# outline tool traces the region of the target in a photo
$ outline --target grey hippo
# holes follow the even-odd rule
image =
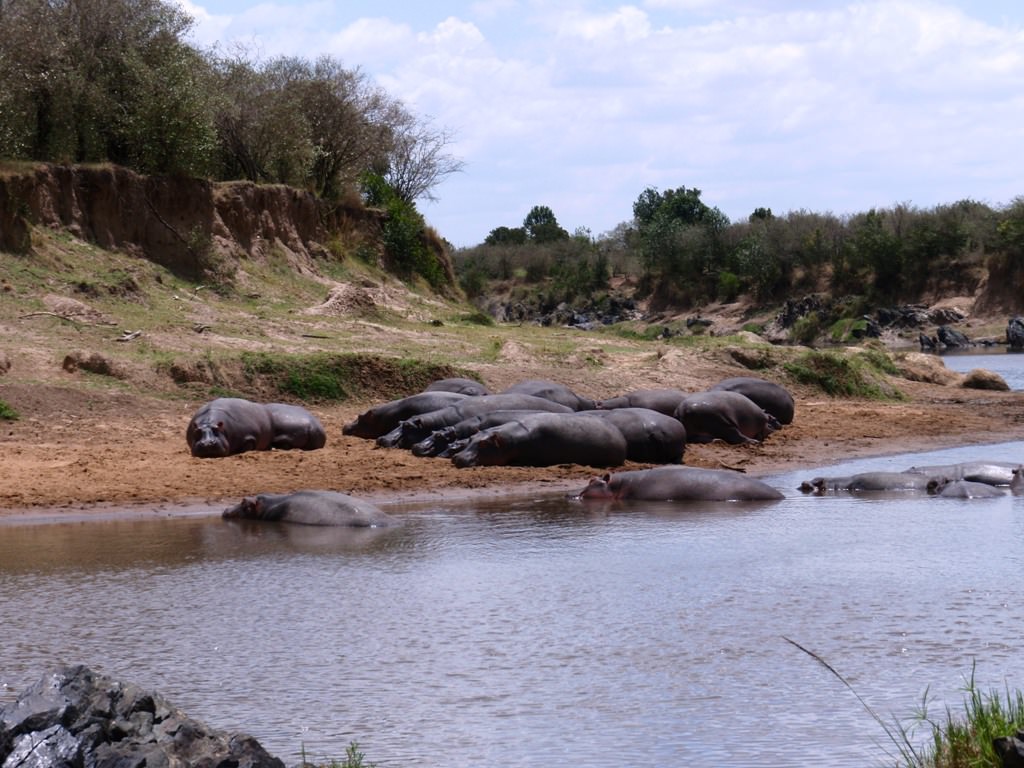
[[[545,380],[524,380],[514,384],[503,390],[501,394],[524,394],[544,398],[564,405],[575,411],[592,410],[597,406],[592,399],[581,396],[565,385],[556,382]]]
[[[930,485],[939,482],[944,482],[949,479],[942,475],[891,471],[869,471],[848,476],[818,477],[802,482],[798,489],[806,493],[822,494],[833,491],[928,491]]]
[[[245,498],[238,504],[223,511],[222,517],[226,519],[240,519],[290,523],[315,526],[374,527],[390,527],[399,524],[398,519],[384,512],[372,503],[342,493],[322,490],[301,490],[285,494],[271,494],[267,493]]]
[[[477,396],[489,394],[489,391],[486,386],[476,380],[460,377],[455,377],[437,380],[428,385],[423,392],[443,391],[452,392],[473,396]]]
[[[640,408],[646,408],[660,412],[669,416],[674,416],[677,408],[688,393],[675,388],[651,388],[636,390],[597,402],[597,408],[608,410],[631,407]]]
[[[600,467],[620,466],[626,459],[627,446],[625,438],[616,427],[600,419],[582,418],[578,414],[534,413],[477,433],[471,437],[460,451],[452,456],[453,463],[460,468],[482,465],[548,466],[558,464],[576,464]]]
[[[218,398],[200,407],[192,417],[186,431],[186,440],[193,457],[218,458],[253,450],[288,449],[314,450],[322,448],[326,442],[326,434],[319,420],[304,407],[279,403],[262,404],[239,398]]]
[[[419,393],[374,406],[361,413],[351,422],[343,426],[343,435],[367,439],[375,439],[395,429],[401,421],[420,414],[440,409],[471,396],[457,392],[441,391],[432,391]]]
[[[759,377],[733,377],[722,380],[710,388],[711,391],[728,391],[737,392],[746,396],[768,413],[776,418],[780,424],[785,425],[792,423],[795,411],[794,399],[790,392],[778,384]]]
[[[377,446],[388,448],[398,447],[407,448],[425,439],[436,431],[455,424],[468,418],[501,410],[538,411],[561,413],[574,413],[572,408],[549,399],[532,395],[517,393],[501,393],[468,398],[437,410],[419,414],[402,421],[391,431],[377,438]]]
[[[707,443],[719,438],[730,444],[748,444],[761,442],[780,426],[778,420],[742,393],[720,390],[692,394],[683,399],[674,415],[685,427],[689,443]]]
[[[904,471],[912,473],[943,476],[953,480],[960,479],[992,485],[1008,485],[1013,481],[1015,470],[1021,465],[1016,462],[984,461],[969,461],[953,464],[926,466],[914,466]]]
[[[682,464],[687,439],[686,430],[676,418],[652,409],[639,407],[626,407],[607,410],[584,411],[578,414],[581,418],[599,418],[604,420],[618,428],[627,441],[627,459],[635,462],[661,464]]]
[[[464,446],[466,441],[478,432],[501,425],[523,416],[544,411],[526,410],[500,409],[464,418],[455,424],[435,430],[425,438],[411,446],[411,451],[415,456],[449,458]]]
[[[1006,495],[1004,491],[995,486],[990,484],[962,479],[950,480],[943,478],[941,479],[933,479],[929,484],[927,490],[931,494],[947,498],[967,499],[984,498],[992,498]]]
[[[634,470],[612,473],[593,479],[579,494],[580,499],[631,499],[651,501],[732,501],[777,500],[784,498],[782,493],[764,482],[735,471],[677,466],[666,466],[640,470]]]

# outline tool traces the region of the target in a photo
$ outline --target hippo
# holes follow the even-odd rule
[[[688,393],[672,388],[654,388],[636,390],[611,398],[597,402],[597,408],[607,410],[630,407],[639,408],[647,408],[673,417],[677,408]]]
[[[766,412],[777,419],[780,424],[785,425],[792,423],[795,409],[794,398],[785,388],[778,384],[758,377],[733,377],[725,379],[710,387],[710,391],[728,391],[737,392],[746,396],[759,406]]]
[[[473,379],[456,377],[437,380],[428,385],[423,392],[445,391],[459,393],[471,396],[488,395],[489,391],[485,385]]]
[[[1011,493],[1014,495],[1024,495],[1024,465],[1019,465],[1013,472],[1013,477],[1009,485]]]
[[[737,392],[718,390],[688,395],[678,406],[674,415],[684,425],[689,443],[708,443],[717,438],[731,444],[750,444],[759,443],[780,426],[777,419],[744,395]]]
[[[525,394],[544,398],[564,405],[575,411],[590,410],[595,408],[596,404],[593,400],[580,396],[567,386],[555,382],[544,380],[524,380],[514,384],[502,391],[502,394]]]
[[[663,464],[677,464],[682,463],[686,442],[686,430],[676,418],[648,408],[636,407],[626,407],[607,410],[602,409],[580,412],[579,416],[585,418],[601,418],[618,428],[627,441],[627,459],[635,462]]]
[[[395,526],[399,521],[370,502],[352,497],[342,493],[322,490],[302,490],[291,493],[283,494],[259,494],[252,498],[246,497],[238,504],[223,511],[223,519],[241,519],[290,523],[315,526],[371,527],[375,528]]]
[[[991,498],[1005,495],[1004,491],[990,484],[962,479],[951,480],[947,478],[932,478],[927,487],[927,493],[947,498],[969,499],[978,498]]]
[[[322,448],[326,442],[326,434],[319,420],[303,407],[279,403],[261,404],[238,398],[217,398],[201,407],[191,418],[186,431],[186,438],[192,456],[202,458],[218,458],[253,450],[288,449],[314,450]]]
[[[1021,464],[1013,462],[983,461],[970,461],[952,464],[927,466],[914,466],[904,471],[917,474],[941,475],[953,480],[960,479],[992,485],[1009,485],[1014,477],[1014,472]]]
[[[668,466],[611,473],[593,479],[577,496],[582,499],[629,499],[653,501],[725,501],[778,500],[784,498],[783,493],[763,482],[732,470],[712,469],[678,466]]]
[[[870,471],[849,476],[833,477],[817,477],[800,484],[799,490],[808,493],[822,494],[833,491],[927,491],[930,484],[948,480],[944,476],[919,473],[887,471]]]
[[[460,451],[451,457],[456,467],[513,465],[518,466],[548,466],[558,464],[578,464],[599,467],[620,466],[626,459],[627,441],[616,427],[600,419],[583,418],[573,413],[541,413],[526,415],[502,425],[481,431],[474,435]]]
[[[345,425],[342,431],[344,435],[368,439],[375,439],[395,429],[401,421],[423,413],[441,409],[471,396],[460,393],[443,391],[434,391],[415,394],[372,407],[358,416],[355,420]]]
[[[459,449],[464,446],[464,442],[480,431],[503,424],[526,415],[545,412],[546,411],[501,409],[468,417],[452,425],[435,430],[425,438],[411,446],[412,455],[450,458],[457,451],[451,450],[456,446],[462,444]]]
[[[377,445],[386,448],[397,447],[408,448],[426,438],[435,431],[455,424],[467,418],[499,410],[524,410],[563,413],[574,413],[573,409],[546,398],[523,394],[509,393],[494,394],[468,398],[441,409],[417,415],[402,421],[393,430],[377,438]]]

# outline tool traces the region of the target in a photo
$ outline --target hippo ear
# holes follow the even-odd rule
[[[610,482],[611,478],[611,472],[607,472],[602,475],[601,479],[606,483]]]

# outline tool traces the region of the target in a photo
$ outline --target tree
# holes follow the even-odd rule
[[[503,225],[492,230],[485,239],[484,244],[489,245],[524,245],[527,241],[527,236],[525,228],[510,228]]]
[[[436,128],[428,122],[421,122],[403,109],[396,111],[394,118],[392,143],[386,158],[385,178],[399,196],[410,203],[421,198],[434,202],[437,198],[433,191],[445,177],[463,170],[464,163],[445,151],[452,141],[452,133],[442,128]]]
[[[543,205],[538,205],[533,207],[524,219],[523,227],[530,241],[537,244],[548,243],[569,238],[568,232],[560,226],[551,208]]]
[[[109,160],[147,172],[205,172],[213,147],[213,131],[208,104],[207,63],[183,38],[193,22],[177,4],[160,0],[5,0],[0,25],[0,82],[5,83],[0,96],[0,153],[15,157],[76,162]]]

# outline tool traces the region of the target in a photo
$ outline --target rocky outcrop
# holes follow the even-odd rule
[[[120,768],[124,766],[148,766],[220,768],[284,768],[284,762],[272,756],[250,735],[213,730],[173,707],[157,693],[145,691],[135,685],[112,680],[83,666],[68,666],[48,674],[22,693],[15,702],[0,709],[0,766],[7,768]]]

